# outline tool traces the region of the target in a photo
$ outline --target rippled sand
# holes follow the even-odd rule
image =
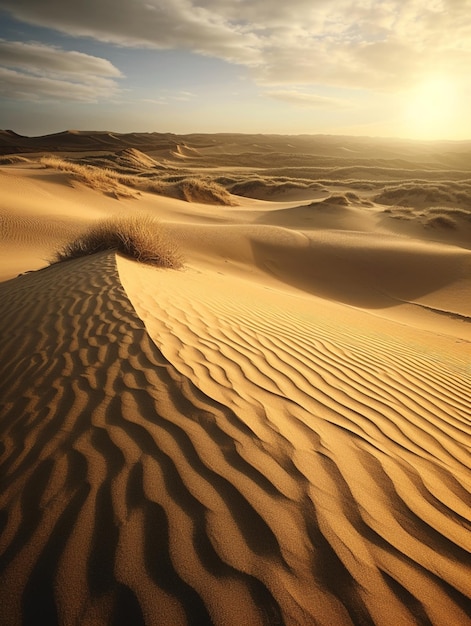
[[[188,261],[180,271],[150,268],[108,252],[57,264],[0,283],[0,584],[1,624],[258,625],[465,625],[471,616],[470,450],[471,412],[470,252],[465,247],[386,232],[373,237],[375,217],[357,205],[321,211],[317,229],[305,229],[308,208],[249,202],[234,208],[203,207],[166,199],[161,210],[170,233],[180,240]],[[37,192],[7,211],[11,234],[3,272],[33,264],[86,218],[73,204],[86,199],[90,217],[133,206],[67,187],[60,175],[48,180],[43,171],[7,171],[12,198],[20,182]],[[62,217],[57,202],[53,212],[64,228],[39,227],[54,190],[69,208]],[[150,212],[157,210],[159,200],[145,197],[140,201]],[[20,226],[27,224],[38,240],[27,241]],[[14,255],[15,242],[31,256]]]

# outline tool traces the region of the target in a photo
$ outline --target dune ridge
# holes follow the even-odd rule
[[[469,486],[470,375],[463,360],[422,354],[420,344],[404,345],[392,335],[355,332],[355,315],[340,336],[334,307],[313,313],[280,305],[279,294],[267,292],[258,307],[249,286],[244,297],[228,298],[226,292],[204,290],[206,276],[190,270],[171,275],[119,259],[119,277],[113,252],[67,262],[2,284],[4,325],[2,387],[1,602],[12,625],[43,619],[43,623],[182,624],[425,624],[464,623],[469,610],[468,586]]]
[[[155,277],[159,289],[150,288],[151,278],[144,269],[135,272],[120,259],[120,275],[132,301],[158,347],[177,369],[215,401],[232,408],[251,433],[243,438],[220,420],[216,421],[236,443],[238,454],[261,470],[287,501],[275,496],[258,504],[295,576],[290,582],[283,575],[283,588],[288,588],[298,604],[291,604],[282,596],[285,623],[324,623],[321,616],[330,615],[325,623],[372,623],[385,624],[444,623],[445,617],[458,625],[469,613],[468,583],[469,495],[470,370],[468,360],[453,357],[441,362],[423,351],[423,346],[395,339],[393,325],[389,333],[355,332],[350,315],[348,328],[339,323],[342,313],[319,303],[319,310],[299,316],[299,301],[292,310],[279,300],[236,289],[233,299],[213,275],[209,291],[202,275],[184,274],[168,281],[164,274]],[[343,615],[327,605],[327,598],[339,600],[349,613]],[[311,593],[321,580],[326,594],[323,602]],[[261,497],[249,482],[244,491],[255,502]],[[281,572],[274,571],[269,578],[279,579]],[[306,554],[306,536],[311,544]],[[286,506],[288,518],[280,513]]]
[[[0,229],[0,517],[0,623],[15,626],[52,625],[285,626],[461,626],[471,620],[471,512],[470,220],[464,191],[469,173],[468,144],[412,144],[329,137],[226,136],[89,133],[70,131],[45,138],[26,138],[0,131],[0,144],[33,151],[1,167]],[[123,258],[111,251],[46,266],[60,248],[102,220],[157,218],[184,254],[185,266],[177,271],[151,268]],[[108,180],[137,178],[142,187],[122,193],[81,182],[61,167],[112,167]],[[219,193],[209,205],[202,191],[213,182],[249,195],[227,203]],[[392,177],[416,170],[432,182],[394,183],[372,179],[388,168]],[[60,167],[42,168],[40,146],[59,151]],[[158,177],[190,194],[161,195]],[[335,180],[335,171],[362,177],[372,165],[371,179]],[[272,171],[247,167],[250,162],[271,164]],[[330,181],[315,178],[327,166],[333,174]],[[185,157],[171,157],[178,145]]]
[[[8,365],[2,370],[2,479],[1,600],[11,624],[41,620],[45,623],[162,623],[182,624],[241,623],[283,623],[279,605],[263,582],[246,567],[235,568],[216,552],[209,529],[213,515],[219,540],[230,534],[250,561],[260,555],[280,561],[279,549],[268,526],[233,483],[204,462],[193,439],[214,452],[218,443],[198,423],[219,409],[175,371],[150,341],[117,280],[113,252],[76,260],[2,284],[2,292],[9,290],[9,307],[1,311],[11,333],[2,337],[2,350]],[[17,329],[36,329],[19,342]],[[35,355],[27,369],[21,368],[30,353]],[[25,300],[39,312],[35,317]]]

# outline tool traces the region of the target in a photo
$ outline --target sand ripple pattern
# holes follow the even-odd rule
[[[229,299],[202,291],[196,276],[139,269],[132,291],[139,318],[118,278],[114,254],[104,254],[51,267],[0,285],[1,346],[0,387],[1,399],[0,600],[3,624],[50,625],[232,625],[465,624],[469,616],[469,503],[470,381],[463,366],[441,361],[384,337],[374,344],[351,327],[343,334],[319,312],[315,319],[240,298]]]
[[[382,327],[357,322],[359,312],[325,305],[313,298],[311,308],[290,306],[290,299],[269,298],[269,292],[258,285],[229,292],[215,274],[211,283],[196,271],[170,278],[162,273],[133,275],[132,284],[120,264],[120,274],[128,294],[158,347],[186,380],[182,393],[189,405],[202,410],[197,420],[182,425],[188,438],[187,460],[192,449],[211,473],[212,479],[196,465],[180,473],[195,498],[209,508],[205,512],[207,537],[224,564],[259,581],[274,601],[260,618],[247,623],[298,624],[462,625],[470,622],[471,610],[470,512],[471,376],[469,361],[437,353],[422,342],[406,341],[394,333],[395,324]],[[211,612],[217,623],[242,623],[239,619],[232,620]],[[229,492],[215,485],[233,485],[240,502]],[[207,493],[203,480],[210,479],[210,498]]]
[[[250,561],[265,555],[283,564],[277,541],[264,520],[239,490],[200,453],[198,444],[219,450],[211,429],[215,407],[162,357],[135,313],[120,284],[113,253],[55,266],[1,285],[1,430],[0,595],[2,625],[25,624],[127,624],[191,624],[282,623],[280,606],[260,577],[253,574],[249,565],[242,569],[231,566],[218,542],[240,541]]]

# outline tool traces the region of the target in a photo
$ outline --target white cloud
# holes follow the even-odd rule
[[[288,90],[269,90],[263,93],[269,97],[305,108],[329,108],[336,107],[345,108],[347,105],[345,101],[341,99],[323,96],[307,92],[294,89]]]
[[[238,0],[86,0],[67,2],[59,0],[0,0],[0,5],[18,19],[56,29],[74,36],[85,36],[120,45],[166,49],[181,48],[227,60],[250,68],[251,75],[258,84],[276,86],[321,84],[373,90],[406,90],[422,76],[436,70],[456,76],[462,81],[467,81],[471,58],[471,13],[470,0],[312,0]]]
[[[47,72],[67,75],[88,74],[107,77],[118,77],[122,76],[120,71],[105,59],[74,51],[67,51],[56,47],[34,42],[30,43],[0,39],[0,65],[7,67],[40,73]]]
[[[35,43],[13,42],[0,39],[0,93],[5,97],[18,99],[43,100],[53,99],[92,102],[113,96],[120,91],[115,79],[122,76],[119,70],[111,64],[108,60],[75,51],[67,51],[54,46]]]
[[[24,21],[56,29],[74,36],[87,36],[103,41],[128,46],[148,46],[162,49],[183,48],[218,57],[234,62],[251,63],[259,42],[255,35],[226,20],[223,14],[213,11],[203,5],[198,6],[189,0],[83,0],[71,3],[60,0],[43,0],[39,3],[35,0],[1,0],[0,7],[6,9],[17,18]]]
[[[186,102],[191,100],[195,98],[195,94],[187,91],[181,90],[175,92],[171,92],[168,90],[163,90],[159,96],[155,98],[142,98],[142,102],[153,104],[162,105],[168,105],[177,102]]]
[[[63,79],[59,79],[22,73],[0,67],[0,94],[4,97],[22,100],[38,101],[43,100],[60,100],[84,102],[94,102],[102,98],[108,98],[117,93],[116,85],[111,80],[94,78],[87,83],[81,82],[74,82]]]

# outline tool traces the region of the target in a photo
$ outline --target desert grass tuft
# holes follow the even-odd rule
[[[217,204],[229,206],[235,205],[235,201],[231,197],[228,191],[221,185],[211,180],[205,180],[189,177],[177,184],[177,187],[186,201],[191,202],[196,202],[210,204]]]
[[[76,238],[62,246],[55,254],[52,263],[60,262],[85,256],[108,250],[114,250],[130,258],[140,262],[158,267],[176,269],[181,268],[183,264],[182,256],[176,243],[166,234],[162,225],[158,220],[147,214],[135,214],[131,216],[116,217],[98,221]]]
[[[322,204],[331,204],[341,206],[349,206],[350,202],[347,196],[343,194],[332,194],[332,195],[322,201]]]
[[[21,163],[31,163],[31,159],[18,155],[13,155],[15,154],[11,155],[0,156],[0,165],[11,165]]]
[[[418,208],[424,206],[430,207],[437,206],[445,206],[455,208],[466,208],[470,206],[471,202],[471,185],[469,180],[462,181],[418,182],[408,182],[386,187],[378,194],[373,198],[377,203],[388,205],[398,205]]]
[[[446,214],[439,214],[428,217],[425,222],[425,226],[430,227],[437,228],[456,229],[457,225],[456,221],[453,218]]]
[[[221,185],[212,180],[190,177],[186,174],[175,176],[167,176],[163,177],[158,173],[152,174],[152,178],[135,174],[123,173],[107,167],[102,167],[70,161],[53,156],[43,156],[39,162],[46,167],[69,173],[77,180],[93,189],[115,198],[135,198],[143,191],[180,199],[190,202],[197,202],[209,204],[234,206],[236,202],[229,192]]]
[[[137,198],[136,193],[129,188],[130,183],[134,177],[120,174],[108,168],[96,167],[91,165],[76,163],[53,156],[43,156],[40,160],[41,164],[48,168],[51,168],[71,174],[75,179],[93,189],[115,198]]]

